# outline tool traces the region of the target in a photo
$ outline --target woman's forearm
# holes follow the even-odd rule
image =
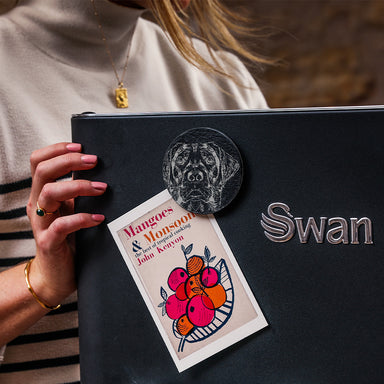
[[[35,323],[50,310],[45,309],[37,302],[28,289],[26,282],[24,271],[26,264],[20,264],[15,267],[0,273],[0,346],[5,345],[23,332]],[[41,289],[34,273],[33,265],[31,265],[30,276],[30,282],[37,295],[42,294]]]

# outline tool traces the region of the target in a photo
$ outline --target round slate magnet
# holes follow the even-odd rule
[[[219,131],[205,127],[201,127],[188,130],[174,139],[166,151],[163,163],[163,179],[170,194],[179,205],[188,211],[199,214],[215,213],[227,206],[237,194],[241,185],[243,174],[243,168],[241,156],[239,151],[231,139]]]

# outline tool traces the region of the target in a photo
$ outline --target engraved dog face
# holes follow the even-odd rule
[[[163,169],[163,177],[174,200],[186,209],[198,213],[214,212],[221,206],[223,189],[228,180],[237,173],[240,167],[240,163],[214,142],[192,143],[187,143],[179,142],[174,144],[167,154],[167,158],[164,162]]]

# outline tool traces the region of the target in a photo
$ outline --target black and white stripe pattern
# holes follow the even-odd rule
[[[32,179],[29,178],[7,184],[0,184],[0,271],[24,261],[33,256],[35,247],[34,242],[33,235],[26,212],[26,207],[25,205],[28,200]]]
[[[48,383],[79,384],[79,356],[78,333],[77,299],[75,294],[66,299],[61,308],[48,314],[26,332],[8,344],[5,351],[4,360],[0,368],[0,383],[17,383],[24,382],[41,384],[42,372],[50,378]],[[0,272],[28,260],[35,255],[35,244],[32,231],[30,227],[25,205],[28,200],[32,179],[28,178],[7,184],[0,184]]]

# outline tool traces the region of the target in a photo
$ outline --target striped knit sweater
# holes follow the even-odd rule
[[[34,256],[35,244],[25,209],[31,186],[29,155],[34,150],[59,141],[70,141],[70,114],[92,111],[103,113],[121,112],[115,109],[112,93],[116,83],[112,68],[101,39],[89,0],[20,0],[17,6],[0,17],[0,144],[0,266],[1,271]],[[229,54],[217,53],[218,60],[224,55],[232,60],[236,74],[249,88],[238,88],[230,80],[220,79],[218,84],[229,93],[222,93],[205,74],[185,62],[180,56],[158,26],[141,18],[141,11],[116,5],[104,0],[95,0],[118,72],[123,68],[130,40],[132,40],[125,84],[128,89],[130,104],[128,112],[266,108],[265,101],[257,86],[243,65]],[[6,347],[0,371],[0,383],[78,383],[79,379],[79,361],[77,303],[75,294],[64,302],[61,309],[50,313]],[[204,45],[196,41],[197,48],[209,59]]]

